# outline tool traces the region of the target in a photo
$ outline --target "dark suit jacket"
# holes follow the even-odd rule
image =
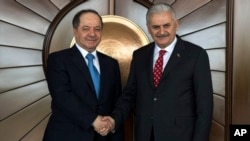
[[[119,127],[119,123],[122,123],[128,115],[133,107],[135,107],[135,135],[136,141],[149,141],[152,128],[154,132],[155,141],[208,141],[212,117],[213,105],[212,86],[210,69],[208,56],[205,50],[193,44],[182,40],[178,37],[177,43],[168,63],[164,69],[160,82],[157,88],[154,88],[153,83],[153,55],[155,43],[151,43],[137,50],[133,54],[133,58],[131,64],[131,68],[127,84],[124,89],[122,97],[119,100],[112,115],[116,122],[116,127]]]
[[[117,61],[97,51],[100,66],[101,76],[101,87],[99,100],[97,99],[91,77],[87,66],[79,50],[74,46],[72,48],[50,54],[48,58],[47,73],[47,80],[49,89],[52,99],[51,107],[52,109],[52,114],[49,120],[44,137],[44,141],[93,141],[94,139],[95,132],[92,126],[93,122],[98,115],[110,115],[113,109],[115,103],[121,92],[121,85],[119,65]],[[114,134],[110,134],[105,137],[98,136],[99,140],[97,141],[122,141],[123,137],[122,127],[121,130]]]

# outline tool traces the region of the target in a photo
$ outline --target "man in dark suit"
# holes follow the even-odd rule
[[[46,75],[49,89],[52,99],[51,107],[52,109],[52,113],[47,126],[43,140],[46,141],[123,141],[123,131],[121,127],[117,133],[108,134],[107,136],[101,136],[96,131],[101,128],[106,128],[109,126],[107,122],[102,121],[102,116],[110,115],[114,107],[115,102],[121,93],[121,87],[120,72],[118,62],[114,59],[97,51],[96,48],[101,40],[103,24],[101,16],[94,10],[89,9],[87,10],[82,10],[75,15],[73,19],[73,30],[76,43],[72,48],[50,54],[48,58],[48,63]],[[91,70],[89,70],[90,61],[86,58],[91,55],[93,59],[92,69],[97,73],[96,78],[92,78]]]
[[[213,105],[213,94],[209,61],[206,51],[202,48],[189,42],[183,40],[176,35],[178,23],[174,10],[168,4],[160,3],[152,6],[147,13],[147,24],[148,30],[154,40],[155,41],[135,51],[134,52],[127,84],[124,89],[122,95],[119,99],[112,114],[112,118],[106,117],[113,125],[116,130],[120,125],[128,116],[133,108],[135,111],[135,141],[208,141],[212,119]]]

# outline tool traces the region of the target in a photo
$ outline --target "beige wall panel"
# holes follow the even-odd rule
[[[72,40],[73,38],[73,33],[72,20],[74,15],[79,11],[86,8],[91,8],[97,10],[100,14],[101,15],[108,15],[109,9],[108,11],[109,6],[108,4],[108,0],[101,0],[103,1],[97,0],[89,0],[91,1],[87,1],[82,4],[79,5],[72,10],[67,14],[65,16],[59,24],[56,29],[52,39],[50,47],[51,47],[50,52],[52,52],[64,49],[69,48]]]
[[[55,5],[60,9],[61,9],[69,3],[70,3],[71,0],[50,0],[53,4],[54,2],[54,6]]]
[[[35,12],[35,13],[40,15],[50,21],[52,21],[55,16],[56,16],[59,11],[55,6],[54,4],[49,1],[51,0],[31,0],[33,1],[29,0],[17,0],[17,2],[21,3],[23,5],[29,9],[30,9]]]
[[[180,26],[178,32],[179,35],[182,35],[187,34],[191,32],[206,28],[226,21],[226,0],[214,0],[208,3],[204,6],[182,19],[180,21]]]
[[[182,39],[184,39],[200,46],[206,49],[221,48],[225,48],[226,46],[226,24],[224,23],[222,24],[221,24],[207,28],[191,34],[190,35],[182,36]]]
[[[0,94],[0,121],[9,116],[20,110],[45,96],[49,94],[47,87],[47,83],[46,81],[42,81],[40,82],[23,87],[10,91],[3,93]]]
[[[13,25],[3,22],[0,21],[1,33],[0,44],[2,45],[13,46],[29,48],[34,49],[38,49],[42,50],[43,41],[44,37],[41,35],[30,31]]]
[[[173,5],[174,10],[175,8],[176,14],[176,15],[178,19],[181,18],[195,10],[201,7],[207,3],[211,1],[212,0],[176,0],[176,1]]]
[[[9,47],[0,46],[0,68],[11,67],[29,66],[32,65],[42,65],[42,59],[41,54],[42,52],[37,50],[33,50],[17,48]]]
[[[50,116],[46,117],[43,121],[38,124],[40,125],[38,125],[31,131],[27,134],[21,139],[19,140],[22,141],[42,141],[42,140],[44,133],[45,129],[47,125],[48,119],[49,121],[49,117]]]
[[[213,89],[214,93],[219,95],[225,97],[225,72],[220,72],[212,71],[211,74],[212,72],[212,77]]]
[[[1,69],[0,72],[0,93],[26,85],[46,79],[45,78],[42,66],[38,66],[34,67],[17,68],[7,69]]]
[[[224,126],[225,124],[225,99],[224,97],[217,95],[215,95],[213,96],[214,104],[213,119],[220,124]]]
[[[210,137],[210,141],[225,141],[224,138],[224,133],[225,131],[224,126],[221,125],[214,121],[213,120],[212,124]]]
[[[33,31],[41,34],[45,34],[49,25],[49,22],[45,19],[38,15],[32,11],[26,8],[19,3],[14,0],[1,0],[0,9],[0,19],[7,22]]]
[[[126,1],[128,0],[116,0],[115,3],[115,15],[121,16],[126,18],[132,21],[142,28],[142,29],[146,34],[148,37],[151,42],[153,40],[148,32],[146,25],[146,16],[147,8],[136,2],[135,2],[132,0]]]
[[[167,2],[165,3],[171,4],[177,1],[178,0],[154,0],[154,3],[163,2]],[[153,0],[151,0],[151,1],[152,1]]]
[[[210,66],[211,70],[221,71],[225,71],[226,69],[226,50],[224,49],[215,49],[213,50],[207,50],[208,56],[209,56]]]
[[[250,11],[249,13],[250,5],[250,1],[248,0],[234,0],[235,5],[234,26],[234,31],[233,52],[234,50],[233,59],[234,57],[233,62],[234,66],[233,71],[234,72],[233,77],[233,102],[232,113],[233,111],[232,119],[232,123],[235,124],[250,124],[250,60],[250,41],[249,36],[250,30],[249,26],[250,20]]]
[[[31,105],[24,110],[21,111],[12,116],[5,120],[1,122],[0,123],[0,134],[1,140],[6,141],[17,141],[21,138],[27,133],[34,127],[49,114],[50,110],[50,97],[48,96],[43,99]]]

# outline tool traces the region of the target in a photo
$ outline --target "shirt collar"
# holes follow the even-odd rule
[[[81,47],[80,48],[80,44],[79,46],[76,42],[75,44],[77,48],[85,59],[86,56],[89,52]],[[90,53],[92,54],[96,57],[94,58],[97,58],[97,53],[95,49],[93,52]]]
[[[177,42],[177,37],[175,37],[172,43],[168,46],[163,49],[161,48],[156,44],[155,45],[154,52],[154,56],[158,54],[160,50],[165,50],[169,53],[172,54],[172,53]]]

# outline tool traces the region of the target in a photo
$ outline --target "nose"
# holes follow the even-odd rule
[[[92,30],[89,30],[89,35],[91,36],[95,36],[96,34],[94,29],[90,29]]]
[[[161,35],[164,34],[165,34],[165,32],[164,27],[160,27],[160,31],[159,31]]]

